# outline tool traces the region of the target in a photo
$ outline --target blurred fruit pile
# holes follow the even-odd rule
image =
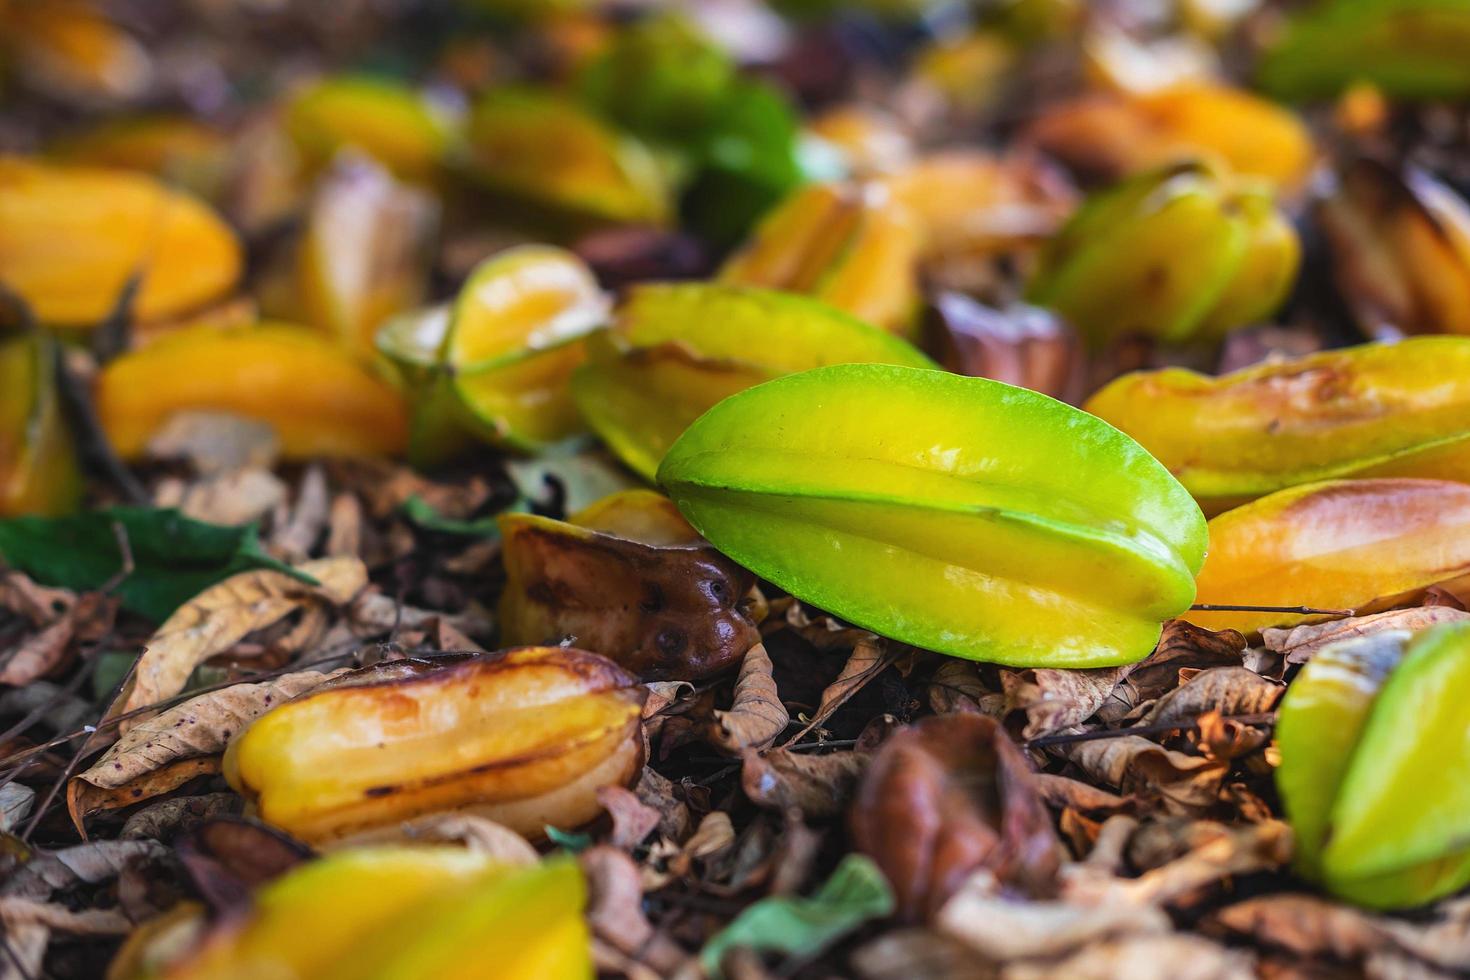
[[[891,915],[965,951],[942,976],[1090,975],[1089,947],[1011,947],[970,921],[1025,902],[1066,904],[1111,847],[1147,877],[1191,848],[1151,865],[1103,830],[1115,820],[1208,820],[1228,833],[1291,824],[1298,841],[1150,892],[1111,881],[1174,939],[1207,916],[1174,903],[1218,878],[1266,872],[1371,908],[1425,906],[1470,884],[1466,676],[1470,551],[1470,3],[1465,0],[687,0],[0,0],[0,692],[0,799],[7,860],[37,876],[32,835],[53,846],[207,787],[278,861],[259,873],[191,820],[178,856],[195,888],[95,934],[128,934],[111,976],[585,976],[603,973],[764,976],[755,948],[784,955],[780,975],[841,968],[820,956],[860,922]],[[714,854],[697,850],[711,816],[759,809],[829,882],[807,899],[771,882],[766,914],[733,882],[666,896]],[[640,944],[620,947],[595,859],[541,858],[527,841],[577,852],[636,818],[651,824],[622,849],[644,862],[630,900],[660,919]],[[50,932],[88,935],[61,903],[0,887],[5,932],[4,978],[56,963]],[[1310,943],[1221,913],[1202,931],[1302,953]],[[851,651],[822,684],[789,672],[794,643],[808,656]],[[921,976],[887,947],[852,966],[868,977]],[[1093,740],[1158,753],[1147,766],[1088,756]],[[860,722],[839,712],[879,675],[889,684]],[[1182,697],[1201,676],[1229,669],[1228,693]],[[659,795],[706,823],[671,831]],[[322,903],[347,891],[363,897],[350,915],[326,916]],[[797,939],[758,924],[764,914],[804,922]],[[93,694],[47,735],[54,707]],[[314,949],[289,935],[301,922],[321,931]],[[1215,795],[1185,792],[1208,766]]]

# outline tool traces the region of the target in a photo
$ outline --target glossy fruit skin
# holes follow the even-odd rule
[[[1080,330],[1095,347],[1129,335],[1149,336],[1170,344],[1215,336],[1274,311],[1293,279],[1300,253],[1295,234],[1261,189],[1229,184],[1201,164],[1183,164],[1136,176],[1087,200],[1042,251],[1040,266],[1027,288],[1028,301],[1053,309]]]
[[[268,323],[242,328],[195,327],[180,331],[109,362],[97,378],[96,409],[114,450],[126,458],[141,457],[151,436],[176,412],[203,410],[230,412],[268,422],[275,428],[286,457],[392,455],[403,452],[407,436],[407,413],[400,393],[332,340],[313,330],[283,324]]]
[[[1197,577],[1199,604],[1253,604],[1371,611],[1375,602],[1405,595],[1470,572],[1470,485],[1442,480],[1377,478],[1324,481],[1279,491],[1214,517],[1209,524],[1210,553]],[[1213,630],[1235,629],[1245,633],[1303,622],[1311,617],[1289,613],[1193,611],[1184,618]]]
[[[829,305],[804,296],[748,286],[700,283],[643,284],[632,289],[609,329],[588,342],[589,363],[573,375],[573,392],[582,413],[600,437],[634,470],[651,479],[663,455],[689,424],[723,398],[777,376],[833,363],[880,361],[928,368],[933,363],[913,346]]]
[[[594,818],[600,810],[594,794],[599,786],[624,783],[641,768],[642,748],[639,719],[646,692],[629,674],[601,656],[572,648],[525,647],[494,655],[482,655],[414,676],[377,679],[369,670],[353,683],[330,684],[269,711],[231,742],[222,765],[228,782],[250,801],[263,820],[311,843],[388,833],[403,820],[430,812],[465,811],[482,814],[526,835],[541,836],[547,823],[569,829]]]
[[[224,295],[235,285],[242,267],[242,250],[232,231],[206,205],[145,175],[130,171],[48,165],[14,157],[0,157],[0,264],[6,285],[27,303],[38,320],[50,325],[91,328],[102,322],[115,307],[129,278],[142,275],[132,310],[135,319],[143,321],[185,313]]]
[[[884,184],[871,182],[863,184],[814,184],[797,190],[762,219],[750,240],[724,264],[717,279],[723,283],[765,287],[810,295],[895,334],[906,335],[913,330],[918,303],[917,262],[923,241],[919,224],[898,197]]]
[[[1297,841],[1297,869],[1339,897],[1374,908],[1398,908],[1425,904],[1470,883],[1470,851],[1465,847],[1470,799],[1463,776],[1470,761],[1463,734],[1470,722],[1461,692],[1470,680],[1470,631],[1462,622],[1437,626],[1415,636],[1403,631],[1391,631],[1334,644],[1318,652],[1286,690],[1276,731],[1282,759],[1275,778]]]
[[[82,477],[71,434],[61,410],[55,378],[56,341],[41,333],[13,336],[0,341],[0,516],[61,514],[76,508],[83,493]]]
[[[560,857],[532,867],[508,867],[481,853],[447,846],[377,846],[347,850],[308,862],[261,888],[246,916],[218,925],[200,948],[161,970],[158,975],[169,980],[228,980],[269,976],[289,980],[383,980],[421,976],[510,980],[521,975],[574,980],[592,976],[590,939],[580,912],[586,900],[586,885],[575,861]]]
[[[1216,513],[1268,493],[1305,483],[1343,477],[1400,476],[1470,481],[1470,337],[1419,337],[1392,344],[1372,344],[1317,353],[1288,361],[1262,364],[1216,378],[1177,368],[1129,374],[1110,383],[1088,401],[1084,408],[1128,432],[1160,460],[1195,496],[1207,513]]]
[[[323,170],[340,150],[350,147],[373,158],[401,179],[421,183],[433,181],[451,141],[452,127],[449,116],[414,89],[387,78],[348,75],[325,79],[295,92],[284,108],[284,125],[311,172]]]
[[[1019,666],[1092,667],[1132,662],[1153,650],[1163,621],[1189,607],[1205,547],[1204,518],[1186,491],[1135,442],[1102,421],[1040,394],[994,382],[905,367],[872,364],[830,366],[765,383],[719,403],[685,432],[664,460],[657,476],[693,526],[725,553],[803,600],[886,636],[956,656]]]

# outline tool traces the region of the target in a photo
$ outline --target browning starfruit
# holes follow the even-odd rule
[[[1162,621],[1188,608],[1205,549],[1205,521],[1185,489],[1137,443],[1104,422],[1049,397],[993,381],[892,365],[869,364],[826,367],[778,379],[728,398],[697,420],[671,448],[657,475],[692,525],[725,554],[802,599],[883,635],[956,656],[1020,666],[1091,667],[1134,662],[1154,649]]]
[[[253,907],[241,917],[221,921],[194,950],[156,972],[164,980],[246,980],[268,976],[280,980],[387,980],[411,977],[458,978],[462,980],[517,980],[532,977],[554,980],[584,980],[593,976],[589,934],[581,912],[586,900],[586,885],[575,861],[564,856],[528,867],[511,867],[474,851],[442,846],[398,847],[379,846],[346,850],[307,863],[265,886],[254,897]]]
[[[504,643],[565,643],[596,650],[643,679],[671,678],[690,680],[714,674],[738,661],[760,638],[749,595],[755,577],[716,551],[688,524],[668,498],[648,490],[631,490],[612,495],[563,521],[526,514],[503,514],[499,519],[507,581],[500,605],[500,635]]]
[[[261,819],[309,842],[391,834],[399,822],[424,814],[457,810],[485,816],[528,836],[540,836],[547,825],[572,829],[600,813],[596,792],[603,786],[625,784],[642,766],[641,708],[647,693],[635,679],[604,657],[571,648],[530,647],[471,658],[416,676],[376,681],[369,672],[342,684],[320,688],[269,711],[231,742],[223,762],[225,776]]]
[[[390,79],[367,76],[343,76],[322,80],[296,93],[285,107],[284,124],[309,171],[322,170],[342,148],[353,148],[373,158],[402,179],[420,183],[431,182],[445,156],[453,130],[453,121],[449,114],[418,91]]]
[[[401,395],[340,345],[313,330],[283,324],[267,323],[239,328],[193,327],[170,334],[147,346],[114,359],[103,368],[97,380],[96,403],[101,423],[116,452],[129,459],[142,455],[149,440],[175,413],[198,410],[226,412],[267,422],[275,428],[282,451],[287,457],[389,455],[403,451],[407,435],[406,410]]]
[[[509,449],[532,450],[575,434],[583,425],[569,390],[570,375],[585,360],[584,337],[606,319],[608,302],[589,267],[572,253],[549,246],[518,246],[486,259],[471,273],[448,311],[425,311],[389,322],[378,335],[378,348],[399,367],[414,399],[414,458],[424,464],[442,460],[463,442],[455,432],[471,433]]]
[[[1329,481],[1285,489],[1213,518],[1209,525],[1210,553],[1198,577],[1198,601],[1202,604],[1288,606],[1369,611],[1382,603],[1470,573],[1470,485],[1426,479],[1365,479]],[[1188,621],[1214,630],[1235,629],[1245,633],[1302,622],[1310,616],[1284,612],[1195,612],[1188,613]]]
[[[472,177],[511,198],[526,200],[575,219],[663,224],[672,216],[672,192],[666,166],[643,143],[611,128],[574,102],[552,94],[526,89],[497,89],[485,94],[471,112],[466,135],[468,154],[467,166]]]
[[[1096,393],[1084,408],[1129,433],[1175,474],[1209,514],[1291,486],[1334,478],[1372,476],[1409,476],[1470,481],[1470,337],[1419,337],[1392,344],[1370,344],[1258,365],[1216,378],[1177,368],[1127,374]]]
[[[81,497],[82,483],[72,439],[61,411],[55,380],[56,341],[38,333],[13,336],[0,341],[0,517],[22,514],[52,515],[73,509]]]
[[[1218,84],[1190,83],[1137,94],[1086,97],[1049,107],[1032,127],[1030,135],[1041,147],[1076,170],[1113,179],[1161,166],[1202,157],[1216,162],[1232,173],[1264,179],[1282,191],[1300,188],[1311,170],[1315,154],[1311,138],[1303,122],[1287,109],[1247,92]]]
[[[718,277],[724,283],[767,287],[811,295],[889,331],[902,334],[912,331],[918,301],[917,264],[921,240],[918,224],[908,210],[884,184],[872,182],[816,184],[801,188],[762,219],[751,240],[726,262]]]
[[[1297,870],[1339,897],[1377,909],[1423,905],[1470,884],[1470,760],[1464,736],[1470,721],[1463,692],[1470,683],[1470,625],[1450,622],[1415,635],[1394,630],[1331,645],[1317,652],[1288,688],[1281,705],[1276,732],[1281,759],[1275,778],[1294,834]]]
[[[1184,164],[1136,176],[1089,199],[1042,251],[1041,266],[1027,288],[1029,301],[1055,309],[1095,344],[1121,336],[1144,335],[1175,343],[1202,337],[1209,339],[1270,314],[1284,297],[1295,276],[1301,250],[1294,231],[1261,188],[1229,182],[1201,164]]]
[[[48,165],[14,157],[0,157],[0,282],[21,296],[42,322],[60,326],[92,327],[104,320],[114,308],[130,277],[142,277],[131,313],[140,321],[180,314],[218,298],[233,287],[241,271],[242,251],[232,231],[204,204],[145,175],[129,171]]]
[[[745,286],[702,284],[648,284],[633,288],[609,329],[589,341],[589,362],[573,376],[573,392],[584,417],[621,459],[636,471],[651,479],[666,451],[690,423],[724,397],[774,377],[832,363],[880,361],[928,368],[933,363],[909,344],[824,303],[802,296]]]
[[[1401,172],[1369,159],[1357,159],[1338,171],[1336,185],[1318,203],[1316,215],[1331,248],[1334,278],[1360,328],[1371,336],[1436,332],[1470,334],[1470,205],[1452,189],[1421,170],[1409,167]]]

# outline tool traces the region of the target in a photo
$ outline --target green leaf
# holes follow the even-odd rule
[[[784,953],[808,960],[864,922],[889,915],[895,906],[891,889],[878,867],[865,856],[850,853],[821,887],[811,897],[787,896],[765,898],[751,905],[709,941],[699,955],[701,964],[710,977],[721,977],[720,964],[727,950],[738,947]]]
[[[440,514],[427,502],[417,495],[412,495],[404,502],[401,509],[405,517],[412,523],[422,529],[451,535],[482,538],[495,538],[499,536],[499,529],[495,515],[468,520],[448,518]],[[526,509],[523,502],[518,501],[507,510],[522,511]]]
[[[206,588],[234,574],[255,569],[274,569],[310,583],[314,581],[263,551],[255,526],[227,527],[192,520],[174,509],[117,507],[61,518],[21,517],[0,521],[0,560],[44,584],[82,591],[99,589],[114,581],[123,608],[162,623],[174,610]],[[121,576],[123,561],[118,535],[124,535],[135,566],[129,575]]]
[[[546,836],[550,841],[566,851],[575,854],[587,849],[592,843],[592,839],[588,834],[564,831],[550,825],[546,825],[542,828]]]

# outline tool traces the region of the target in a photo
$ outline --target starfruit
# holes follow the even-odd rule
[[[1092,96],[1048,107],[1032,127],[1029,135],[1040,147],[1079,171],[1112,179],[1185,160],[1208,158],[1234,174],[1262,179],[1287,192],[1302,186],[1312,167],[1315,153],[1309,132],[1295,113],[1240,89],[1209,83],[1188,83],[1148,92],[1128,95]]]
[[[1275,778],[1294,834],[1297,870],[1342,898],[1375,908],[1396,908],[1425,904],[1470,884],[1470,758],[1463,735],[1469,723],[1463,693],[1470,682],[1470,626],[1451,622],[1414,635],[1391,631],[1334,644],[1317,652],[1288,688],[1281,705],[1276,732],[1281,759]]]
[[[526,835],[542,835],[547,825],[571,829],[601,812],[595,793],[603,786],[625,784],[642,767],[641,708],[647,692],[628,674],[604,657],[571,648],[530,647],[470,658],[415,677],[381,680],[362,674],[347,683],[319,688],[264,714],[230,744],[222,766],[230,785],[244,796],[261,819],[311,843],[392,833],[397,823],[422,814],[459,810],[485,816]]]
[[[208,200],[216,200],[222,189],[231,165],[231,146],[225,134],[203,122],[181,115],[154,114],[110,120],[49,147],[48,157],[67,164],[143,171],[159,178],[171,186],[184,188]]]
[[[456,429],[513,449],[531,450],[579,432],[582,424],[569,390],[569,377],[585,357],[583,338],[605,320],[608,303],[591,270],[575,254],[549,246],[518,246],[486,259],[471,273],[447,313],[427,311],[388,323],[378,336],[378,347],[403,370],[413,395],[416,439],[413,456],[424,463],[440,460],[457,445]]]
[[[82,484],[72,440],[61,410],[55,378],[56,342],[42,334],[16,335],[0,341],[0,517],[21,514],[57,514],[73,509],[81,498]]]
[[[1262,86],[1280,97],[1296,100],[1333,97],[1354,83],[1370,82],[1392,97],[1411,99],[1458,99],[1470,92],[1470,64],[1463,55],[1470,49],[1470,9],[1457,0],[1328,0],[1299,10],[1279,32],[1260,60],[1258,77]]]
[[[690,423],[724,397],[774,377],[832,363],[880,361],[920,367],[933,366],[927,357],[905,342],[821,302],[805,297],[750,286],[702,284],[649,284],[633,288],[608,331],[589,341],[589,362],[575,373],[572,386],[578,405],[593,428],[629,467],[651,479],[666,451]]]
[[[1162,621],[1188,608],[1205,549],[1205,521],[1185,489],[1135,441],[1092,416],[1043,395],[1000,383],[893,365],[869,364],[826,367],[774,380],[726,399],[695,422],[671,448],[657,475],[692,525],[724,553],[797,597],[889,637],[956,656],[1019,666],[1090,667],[1132,662],[1153,651]]]
[[[372,980],[407,977],[579,980],[593,976],[590,937],[582,914],[587,888],[575,861],[564,856],[529,867],[510,867],[480,853],[446,846],[378,847],[352,849],[309,862],[265,886],[254,897],[253,907],[241,917],[220,922],[197,947],[156,972],[164,980],[221,980],[269,977],[285,980]]]
[[[96,406],[103,427],[114,449],[127,459],[142,455],[151,436],[176,413],[199,410],[225,412],[269,423],[276,431],[282,452],[288,457],[382,455],[401,453],[406,440],[406,411],[401,395],[339,345],[313,330],[283,324],[268,323],[240,328],[193,327],[170,334],[141,349],[119,356],[104,367],[97,380]]]
[[[917,264],[921,240],[918,225],[908,209],[881,182],[814,184],[796,191],[761,221],[752,238],[722,268],[718,277],[722,283],[767,287],[810,295],[894,333],[911,332],[918,303]]]
[[[1436,332],[1470,334],[1470,205],[1453,190],[1424,172],[1411,167],[1399,172],[1370,159],[1358,159],[1344,166],[1337,175],[1337,184],[1321,197],[1315,213],[1331,248],[1334,278],[1360,328],[1370,335]]]
[[[295,267],[295,290],[301,321],[333,332],[349,348],[362,353],[371,352],[378,327],[391,316],[421,304],[427,289],[438,217],[437,200],[420,190],[394,181],[386,171],[367,159],[341,159],[319,184],[308,213],[305,231],[299,244]]]
[[[1257,365],[1217,378],[1177,368],[1129,374],[1109,384],[1089,400],[1084,408],[1129,433],[1171,470],[1210,514],[1287,487],[1334,478],[1369,476],[1429,477],[1470,482],[1470,337],[1419,337],[1392,344],[1370,344]]]
[[[6,63],[14,64],[33,87],[59,100],[89,106],[119,102],[142,97],[155,78],[155,66],[145,46],[103,13],[96,4],[74,0],[11,0],[0,5],[0,42]]]
[[[131,312],[136,319],[146,320],[179,314],[218,298],[232,288],[240,274],[243,253],[233,233],[206,205],[143,174],[117,170],[54,166],[12,157],[0,157],[0,282],[20,296],[42,322],[62,326],[94,326],[110,315],[130,277],[141,276]]]
[[[1356,610],[1362,612],[1470,572],[1470,485],[1426,479],[1365,479],[1329,481],[1282,490],[1211,519],[1209,526],[1210,553],[1198,577],[1199,603]],[[1310,616],[1288,612],[1195,612],[1188,614],[1188,621],[1214,630],[1235,629],[1245,633],[1303,622]]]
[[[342,148],[353,148],[373,158],[401,179],[420,183],[431,182],[449,147],[453,128],[452,116],[421,93],[392,79],[364,76],[342,76],[323,80],[298,91],[285,106],[284,124],[309,171],[322,170]]]
[[[755,577],[704,542],[666,497],[645,489],[617,493],[562,521],[526,514],[507,514],[499,517],[507,579],[500,605],[501,639],[507,643],[565,643],[596,650],[643,679],[671,678],[690,680],[716,673],[739,660],[760,639],[749,596]]]
[[[1043,249],[1040,267],[1028,286],[1028,300],[1054,309],[1097,345],[1110,338],[1141,334],[1176,343],[1200,337],[1217,338],[1232,328],[1266,317],[1281,303],[1294,278],[1301,251],[1294,231],[1263,189],[1230,183],[1201,164],[1183,164],[1134,177],[1089,199]]]
[[[614,130],[574,102],[552,94],[526,89],[495,89],[483,96],[470,113],[466,135],[469,175],[510,199],[520,199],[575,219],[620,222],[666,223],[672,215],[672,192],[666,166],[640,141]]]

